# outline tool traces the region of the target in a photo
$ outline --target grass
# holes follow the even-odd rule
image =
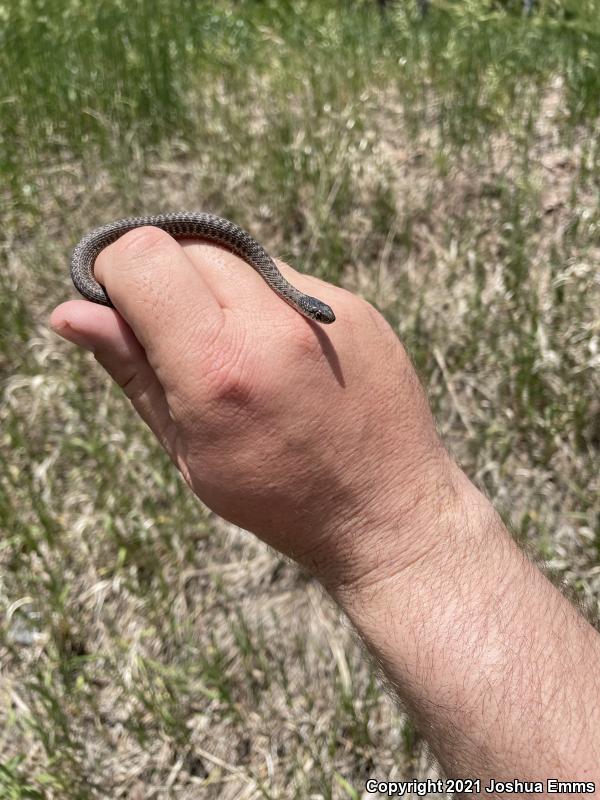
[[[388,698],[345,624],[313,583],[249,537],[221,523],[193,499],[123,399],[90,359],[47,332],[47,314],[71,292],[66,265],[70,249],[84,230],[118,216],[176,208],[202,208],[233,217],[292,263],[360,292],[380,308],[404,340],[425,382],[443,436],[470,476],[485,490],[517,536],[597,614],[600,586],[599,379],[600,221],[598,209],[599,1],[540,2],[538,13],[526,20],[513,5],[437,1],[423,21],[404,3],[382,20],[369,1],[218,3],[164,0],[91,4],[71,0],[0,0],[0,517],[1,699],[0,796],[10,798],[349,798],[361,796],[367,777],[423,777],[435,770],[410,723]]]

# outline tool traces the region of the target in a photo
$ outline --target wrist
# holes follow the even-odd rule
[[[444,468],[413,494],[414,506],[408,513],[405,504],[399,504],[405,513],[390,519],[385,526],[371,530],[371,536],[359,537],[353,553],[353,568],[347,571],[345,580],[333,571],[322,583],[366,639],[370,638],[371,621],[375,626],[374,636],[386,635],[381,624],[393,606],[395,614],[405,618],[406,625],[398,628],[397,635],[404,629],[409,640],[420,617],[440,618],[435,609],[447,607],[450,594],[469,595],[485,604],[488,598],[510,591],[510,573],[523,558],[493,507],[452,460],[448,457]],[[436,636],[435,630],[426,631],[427,625],[423,621],[423,634]],[[489,609],[481,608],[480,613],[484,617]],[[489,581],[489,590],[484,584]]]
[[[325,584],[327,589],[346,613],[352,617],[380,601],[385,604],[387,594],[414,600],[418,592],[426,603],[444,602],[445,587],[461,582],[474,592],[481,590],[481,576],[487,573],[486,563],[493,559],[509,561],[519,552],[493,506],[448,456],[443,470],[430,478],[427,484],[413,494],[414,506],[411,511],[399,514],[360,543],[364,547],[362,569],[357,566],[349,580]]]
[[[476,489],[442,446],[423,468],[414,471],[410,477],[399,475],[375,498],[351,516],[339,514],[335,534],[324,538],[324,546],[311,553],[312,561],[308,566],[329,592],[345,610],[380,588],[392,584],[400,586],[404,580],[410,583],[414,574],[426,574],[440,560],[447,561],[450,552],[464,536],[472,515],[494,512],[490,504]]]

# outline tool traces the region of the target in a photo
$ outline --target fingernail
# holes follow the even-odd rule
[[[70,342],[85,349],[93,352],[95,348],[95,341],[90,337],[75,328],[67,321],[63,319],[58,323],[50,323],[52,330],[60,336]]]

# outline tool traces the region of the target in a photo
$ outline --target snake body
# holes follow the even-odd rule
[[[266,250],[250,235],[231,221],[208,213],[177,212],[161,215],[121,219],[98,228],[85,235],[74,249],[71,261],[71,276],[76,288],[87,299],[103,305],[113,305],[104,287],[95,279],[93,269],[96,258],[103,249],[129,231],[142,226],[156,226],[176,238],[196,238],[221,245],[244,260],[260,274],[273,291],[305,317],[327,325],[335,321],[335,315],[329,306],[318,299],[302,293],[285,279]]]

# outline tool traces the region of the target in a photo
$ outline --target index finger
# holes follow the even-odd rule
[[[174,356],[193,358],[199,349],[221,329],[224,319],[224,313],[215,295],[179,244],[169,234],[155,227],[145,226],[129,231],[99,254],[94,269],[98,281],[104,285],[115,307],[128,323],[146,352],[149,362],[156,368],[172,361]]]

